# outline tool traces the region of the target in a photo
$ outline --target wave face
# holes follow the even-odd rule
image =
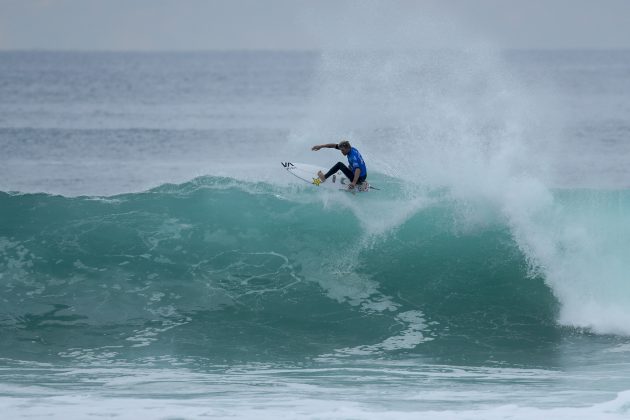
[[[627,273],[627,260],[607,259],[610,277],[572,278],[568,287],[563,276],[576,268],[569,265],[577,254],[569,248],[550,250],[548,255],[562,262],[535,260],[519,235],[529,237],[490,212],[483,223],[468,223],[472,209],[435,192],[411,212],[377,194],[353,197],[345,194],[317,194],[312,191],[205,176],[180,185],[165,185],[149,191],[103,198],[0,193],[0,266],[2,353],[7,357],[122,358],[162,354],[209,358],[215,361],[249,361],[374,354],[413,354],[424,357],[472,362],[487,357],[488,346],[506,357],[538,357],[562,336],[562,324],[589,327],[570,311],[578,304],[612,308],[600,324],[615,329],[629,314],[618,305],[629,303],[627,285],[597,294],[596,290],[617,274]],[[557,198],[583,220],[597,210],[604,222],[628,209],[628,192],[599,193],[595,202],[591,192],[559,192]],[[603,236],[593,239],[592,254],[604,240]],[[573,232],[574,246],[585,232]],[[626,251],[602,249],[614,256]]]

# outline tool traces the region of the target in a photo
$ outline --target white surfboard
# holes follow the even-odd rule
[[[318,171],[326,172],[328,170],[314,165],[294,162],[281,162],[286,171],[301,180],[316,187],[354,192],[367,192],[375,188],[364,182],[353,190],[349,190],[348,185],[352,182],[340,171],[339,171],[331,176],[324,182],[321,181],[318,176]]]

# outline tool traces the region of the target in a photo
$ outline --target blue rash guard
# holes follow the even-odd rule
[[[345,176],[352,182],[354,179],[354,172],[358,167],[360,170],[360,174],[357,180],[357,184],[360,184],[364,182],[367,176],[367,170],[363,158],[356,148],[352,147],[346,156],[348,160],[349,168],[341,162],[339,162],[330,169],[324,176],[327,179],[338,171],[342,171]],[[334,148],[340,150],[337,144]]]
[[[352,173],[354,173],[355,169],[358,168],[361,170],[360,177],[367,177],[367,169],[363,159],[359,151],[355,148],[353,146],[347,156],[349,167]]]

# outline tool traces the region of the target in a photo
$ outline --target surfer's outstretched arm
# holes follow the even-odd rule
[[[335,148],[335,149],[339,146],[335,143],[330,143],[328,144],[316,145],[312,147],[312,148],[313,151],[317,151],[321,149],[322,148]]]

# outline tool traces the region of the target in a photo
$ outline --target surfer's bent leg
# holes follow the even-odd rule
[[[329,170],[325,175],[326,179],[337,172],[337,171],[341,170],[348,179],[352,180],[354,177],[351,170],[344,164],[341,162],[339,162]]]

